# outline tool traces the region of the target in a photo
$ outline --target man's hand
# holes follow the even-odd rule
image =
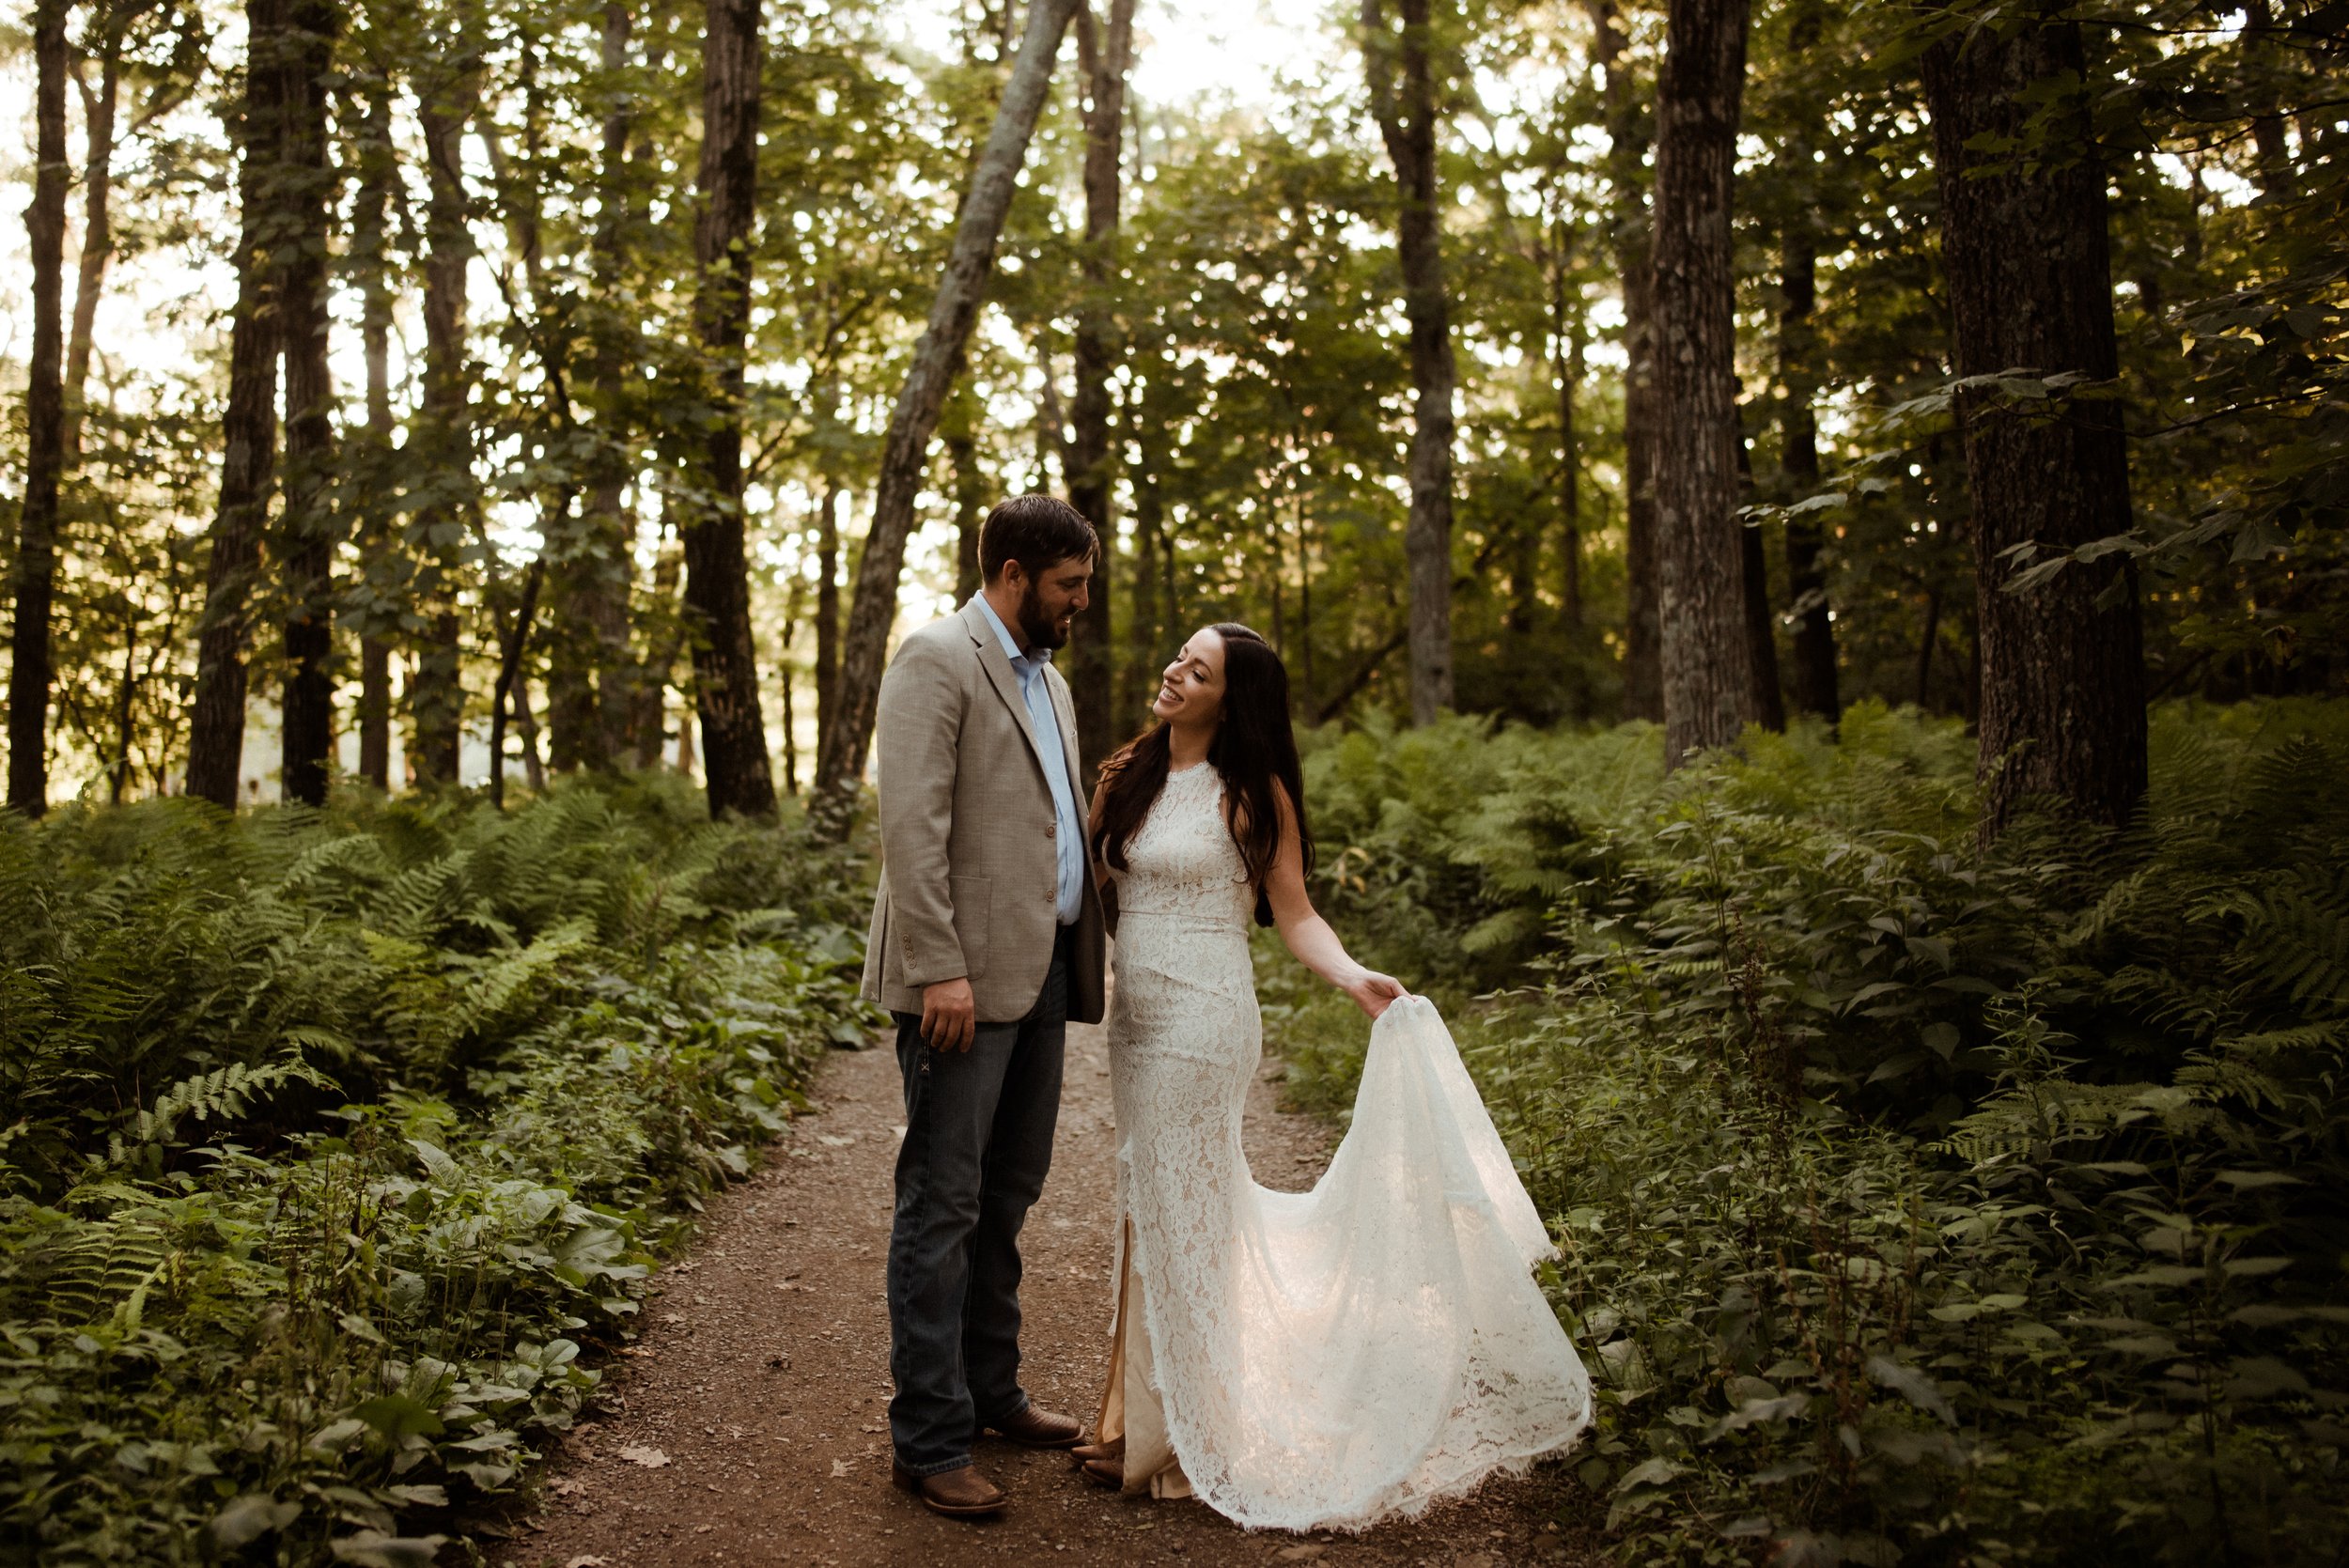
[[[926,986],[920,1032],[925,1041],[936,1050],[968,1051],[975,1036],[975,1002],[968,978],[957,978]]]

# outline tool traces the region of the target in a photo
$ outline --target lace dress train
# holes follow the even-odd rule
[[[1199,1498],[1250,1528],[1357,1529],[1426,1505],[1573,1442],[1590,1419],[1589,1380],[1529,1268],[1552,1249],[1433,1004],[1415,997],[1395,1002],[1374,1028],[1353,1121],[1326,1174],[1309,1193],[1275,1193],[1253,1183],[1241,1147],[1240,1114],[1262,1048],[1247,930],[1253,898],[1223,819],[1220,776],[1206,765],[1174,773],[1125,854],[1110,1032],[1121,1241],[1115,1356],[1100,1434],[1126,1438],[1127,1488]]]

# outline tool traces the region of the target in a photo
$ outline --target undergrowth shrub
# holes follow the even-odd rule
[[[259,810],[230,819],[181,800],[0,823],[0,1561],[420,1563],[573,1415],[598,1380],[581,1354],[628,1335],[641,1279],[708,1189],[749,1170],[749,1144],[784,1130],[824,1045],[860,1039],[869,1025],[851,973],[862,867],[798,827],[713,826],[681,783],[653,779],[574,783],[507,814],[459,797]]]
[[[1627,1562],[2331,1563],[2349,1551],[2348,1133],[2340,1094],[2349,1001],[2349,710],[2315,703],[2158,709],[2151,795],[2139,822],[2118,833],[2042,817],[1979,846],[1970,742],[1953,726],[1861,706],[1835,739],[1814,725],[1663,778],[1654,731],[1485,737],[1473,722],[1314,744],[1307,788],[1328,843],[1318,894],[1358,954],[1439,998],[1563,1252],[1551,1287],[1600,1390],[1600,1421],[1577,1461]],[[1282,965],[1264,966],[1268,1019],[1297,1099],[1337,1111],[1350,1101],[1365,1030]]]

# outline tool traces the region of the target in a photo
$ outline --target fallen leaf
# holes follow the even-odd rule
[[[669,1456],[660,1449],[642,1445],[630,1445],[619,1449],[619,1456],[622,1460],[644,1467],[652,1468],[666,1467],[671,1463]]]
[[[834,1478],[844,1477],[849,1474],[851,1470],[851,1462],[844,1458],[835,1458],[832,1463],[831,1474]]]
[[[565,1568],[608,1568],[609,1559],[601,1556],[583,1555],[572,1558],[566,1563]]]

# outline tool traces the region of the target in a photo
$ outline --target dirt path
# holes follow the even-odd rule
[[[496,1558],[509,1568],[662,1568],[671,1564],[916,1564],[970,1562],[1425,1564],[1477,1568],[1594,1560],[1579,1489],[1555,1467],[1491,1483],[1473,1498],[1362,1537],[1247,1534],[1198,1504],[1125,1500],[1083,1483],[1064,1456],[983,1442],[980,1467],[1014,1496],[1001,1519],[978,1525],[939,1519],[890,1485],[883,1269],[901,1107],[893,1054],[875,1049],[832,1056],[816,1085],[826,1113],[798,1122],[760,1174],[717,1202],[692,1255],[661,1272],[646,1304],[646,1333],[609,1373],[596,1413],[559,1450],[523,1529]],[[1023,1380],[1040,1405],[1091,1419],[1107,1355],[1112,1148],[1108,1063],[1099,1029],[1072,1028],[1054,1171],[1025,1232]],[[1325,1165],[1330,1140],[1317,1122],[1276,1110],[1269,1083],[1256,1084],[1249,1108],[1246,1146],[1258,1180],[1303,1188]]]

